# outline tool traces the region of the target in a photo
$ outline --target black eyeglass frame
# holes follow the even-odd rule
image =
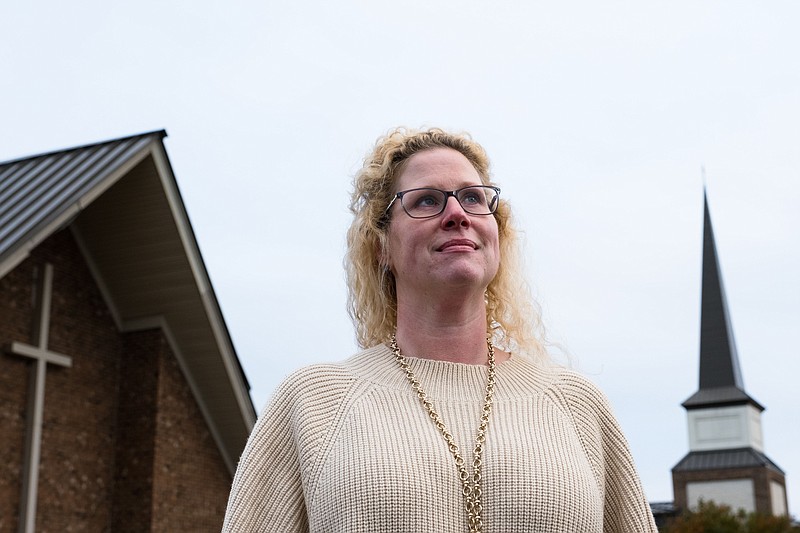
[[[417,219],[421,219],[432,218],[441,215],[445,210],[449,197],[454,197],[464,211],[469,214],[476,216],[487,216],[495,213],[499,204],[499,198],[501,190],[499,187],[487,185],[471,185],[454,190],[447,191],[431,187],[425,187],[415,188],[397,192],[390,202],[386,209],[382,218],[388,223],[390,216],[390,211],[396,200],[399,198],[402,209],[410,218]],[[422,216],[415,216],[410,214],[403,203],[403,196],[410,192],[418,191],[421,190],[428,190],[435,191],[445,194],[444,201],[442,202],[440,211],[434,214]],[[496,194],[494,201],[490,206],[490,213],[472,213],[469,208],[464,206],[459,199],[458,194],[463,191],[471,188],[493,189]]]

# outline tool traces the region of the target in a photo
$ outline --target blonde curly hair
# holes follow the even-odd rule
[[[387,232],[390,222],[385,212],[395,193],[394,185],[407,160],[416,153],[436,148],[449,148],[458,151],[468,159],[477,171],[485,185],[494,185],[490,177],[488,156],[482,147],[466,133],[455,134],[436,128],[421,130],[398,128],[379,138],[354,178],[350,207],[354,217],[347,234],[347,251],[345,262],[349,294],[348,311],[355,325],[358,343],[363,348],[386,342],[395,330],[397,318],[397,298],[394,277],[381,261],[381,251],[388,249]],[[487,332],[496,346],[507,351],[519,351],[543,361],[547,359],[540,310],[530,295],[530,289],[523,276],[517,231],[513,228],[511,208],[502,198],[494,215],[497,220],[501,261],[496,276],[489,284],[486,293]]]

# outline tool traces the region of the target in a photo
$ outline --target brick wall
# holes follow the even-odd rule
[[[25,417],[27,401],[29,363],[21,358],[3,353],[0,357],[0,531],[15,531],[21,489],[20,481],[25,433]],[[15,270],[0,279],[0,343],[3,347],[13,340],[32,343],[33,279],[29,268]]]
[[[673,472],[673,486],[675,502],[675,506],[680,509],[685,509],[687,505],[687,484],[692,482],[715,481],[738,479],[749,479],[753,481],[755,503],[755,510],[760,513],[771,514],[773,509],[770,488],[770,481],[776,481],[785,487],[785,477],[779,473],[766,467],[752,467],[750,468],[724,469],[714,469],[691,471]]]
[[[177,362],[167,345],[160,362],[160,372],[154,470],[154,482],[153,531],[217,531],[221,529],[232,479],[205,423],[187,383],[183,378]]]
[[[159,365],[159,359],[164,341],[160,330],[127,333],[123,340],[124,347],[121,360],[118,417],[118,432],[116,444],[115,489],[113,507],[113,531],[122,533],[148,531],[152,521],[152,490]]]
[[[33,251],[32,255],[5,277],[3,286],[15,299],[15,309],[3,321],[10,320],[14,331],[3,332],[2,345],[15,341],[33,343],[33,327],[36,320],[35,301],[39,296],[34,288],[46,262],[54,264],[54,274],[48,349],[72,357],[71,368],[47,365],[38,494],[37,531],[101,531],[107,528],[111,514],[110,500],[113,487],[114,446],[120,339],[107,308],[69,232],[60,232]],[[10,493],[12,504],[3,510],[3,520],[15,529],[18,515],[22,466],[22,449],[25,437],[29,377],[35,368],[31,360],[14,355],[2,354],[2,364],[12,375],[5,376],[0,388],[11,390],[15,397],[13,431],[3,439],[16,451],[11,459],[14,470],[2,483]],[[7,301],[4,293],[0,301]]]
[[[231,479],[193,397],[161,330],[120,334],[80,252],[69,231],[61,231],[43,242],[28,258],[0,280],[0,345],[6,346],[13,341],[32,343],[35,308],[35,279],[46,261],[54,265],[53,292],[49,349],[72,357],[71,369],[50,365],[47,370],[37,520],[37,531],[219,531]],[[29,359],[5,353],[0,354],[0,484],[0,531],[16,531],[19,511],[29,378],[34,367]]]

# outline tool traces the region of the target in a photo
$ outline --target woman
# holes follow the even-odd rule
[[[363,351],[341,363],[317,365],[297,371],[281,385],[255,427],[241,459],[230,497],[223,531],[404,532],[656,532],[626,441],[603,395],[583,377],[550,363],[543,347],[538,319],[520,271],[510,209],[489,178],[489,162],[483,149],[468,137],[438,130],[414,131],[399,129],[380,139],[355,178],[351,208],[355,218],[348,232],[347,267],[351,313]]]

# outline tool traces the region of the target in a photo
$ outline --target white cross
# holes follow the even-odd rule
[[[19,533],[33,533],[35,529],[38,481],[41,446],[41,440],[45,387],[46,367],[49,363],[71,368],[72,361],[70,357],[47,350],[48,342],[53,273],[53,266],[48,263],[44,268],[39,285],[40,298],[38,303],[39,317],[34,329],[34,346],[18,342],[12,342],[9,349],[10,353],[34,359],[36,363],[35,372],[31,373],[28,410],[28,418],[25,457],[25,470],[23,474],[19,529]]]

